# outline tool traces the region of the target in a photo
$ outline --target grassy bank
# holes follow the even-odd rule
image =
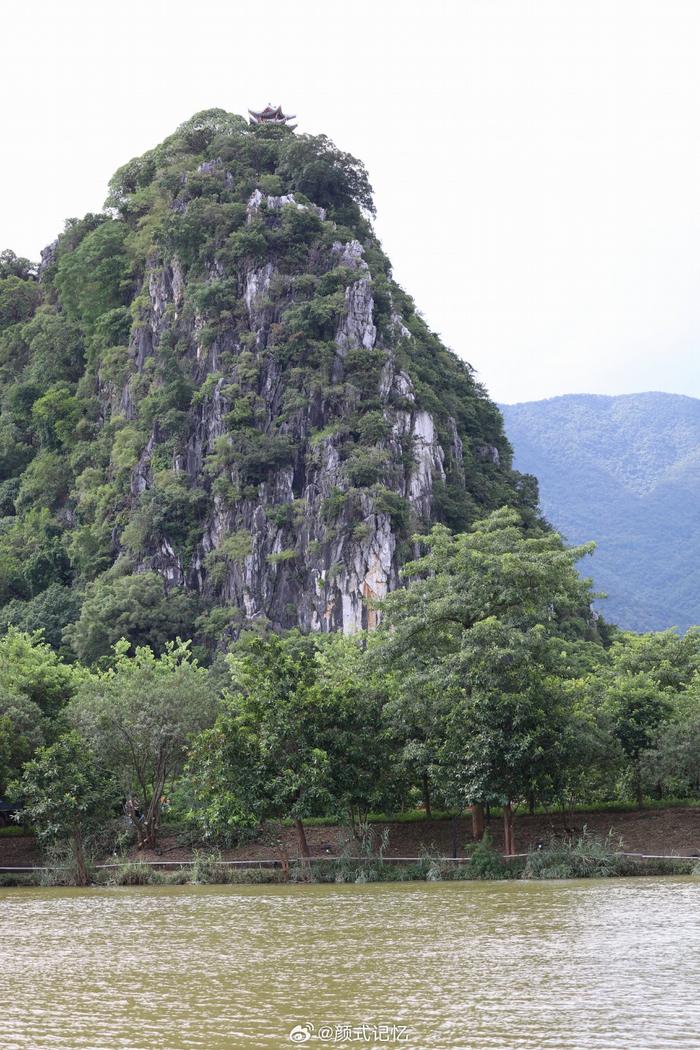
[[[520,856],[504,858],[487,839],[471,848],[469,857],[459,862],[427,852],[415,861],[395,862],[380,855],[368,857],[313,858],[308,862],[243,866],[224,861],[218,852],[199,852],[191,863],[183,863],[166,871],[156,863],[128,860],[107,866],[95,865],[91,872],[92,884],[100,886],[183,885],[227,884],[340,883],[360,884],[382,882],[425,881],[542,880],[671,875],[700,875],[700,863],[694,858],[640,858],[623,855],[613,837],[601,838],[585,833],[576,839],[553,840],[544,847]],[[30,872],[0,873],[0,886],[67,886],[76,885],[71,865],[62,864]]]

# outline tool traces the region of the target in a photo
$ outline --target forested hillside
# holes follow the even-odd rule
[[[516,452],[515,466],[538,477],[544,514],[571,543],[594,539],[598,548],[587,570],[593,575],[596,588],[609,594],[600,607],[607,618],[630,630],[659,630],[674,625],[684,629],[700,621],[700,411],[700,400],[661,392],[612,397],[575,394],[538,402],[502,406],[507,432]]]
[[[400,563],[412,554],[411,536],[438,521],[459,530],[506,502],[534,518],[536,486],[514,473],[500,415],[463,362],[430,333],[407,294],[398,287],[371,226],[372,196],[364,166],[322,136],[297,135],[287,127],[249,124],[240,117],[216,109],[192,117],[158,147],[122,167],[113,178],[105,212],[70,220],[37,269],[6,251],[0,265],[0,628],[42,629],[50,644],[87,662],[102,658],[120,637],[161,649],[166,638],[193,636],[203,652],[236,635],[245,622],[349,633],[368,624],[367,599],[381,598],[397,586]]]

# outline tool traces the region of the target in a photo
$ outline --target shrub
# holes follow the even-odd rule
[[[46,862],[45,867],[36,872],[38,884],[43,887],[68,887],[80,885],[79,875],[72,849],[65,843],[56,843],[46,850],[45,858]],[[88,872],[91,876],[90,866],[88,862]]]
[[[149,885],[161,882],[160,874],[148,865],[140,861],[131,862],[127,861],[115,869],[109,869],[104,881],[106,885],[119,886],[132,886]]]
[[[274,565],[293,560],[297,555],[295,548],[288,548],[277,552],[271,553],[267,558],[268,563]]]
[[[360,446],[353,450],[347,462],[347,473],[352,486],[367,487],[378,481],[380,476],[386,467],[388,457],[385,451],[375,447],[371,448]]]
[[[320,509],[321,520],[326,524],[333,522],[344,512],[348,497],[348,493],[336,487],[331,490],[329,495],[323,499]]]
[[[408,500],[403,496],[383,486],[379,485],[374,488],[372,493],[375,512],[388,514],[395,529],[401,532],[407,532],[410,522],[410,505]]]
[[[501,854],[494,848],[490,833],[486,831],[481,841],[468,847],[470,862],[465,873],[465,878],[487,880],[503,879],[512,877],[512,870],[509,866],[509,862],[505,862]]]
[[[589,834],[584,826],[583,834],[577,839],[553,840],[542,849],[529,852],[522,878],[531,879],[554,879],[600,877],[609,877],[621,874],[623,870],[622,859],[615,852],[619,849],[620,843],[614,839],[612,832],[604,839]]]
[[[248,530],[242,529],[230,534],[224,538],[220,544],[205,556],[205,565],[211,582],[216,586],[220,586],[227,578],[234,563],[243,562],[252,552],[252,535]]]
[[[191,872],[191,882],[197,884],[211,884],[226,882],[226,869],[221,862],[221,854],[219,850],[204,851],[194,850],[194,862]]]
[[[357,424],[357,429],[360,443],[364,445],[373,446],[386,438],[389,434],[391,430],[391,425],[384,415],[383,411],[378,410],[374,410],[366,413],[360,418]]]
[[[31,872],[29,873],[7,872],[5,873],[0,873],[0,888],[21,887],[31,887],[41,885],[36,873]]]
[[[167,885],[187,885],[192,883],[191,872],[190,867],[183,867],[159,873],[162,884]]]

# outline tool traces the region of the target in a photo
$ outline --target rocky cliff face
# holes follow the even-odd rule
[[[331,525],[323,509],[334,496],[352,489],[343,462],[344,431],[332,426],[339,418],[333,389],[297,409],[279,428],[295,448],[290,462],[278,466],[252,493],[242,494],[244,480],[234,457],[224,474],[238,496],[213,493],[194,554],[187,564],[166,535],[138,568],[154,568],[173,584],[185,585],[244,611],[247,619],[263,617],[279,624],[313,630],[355,631],[371,622],[367,599],[379,598],[398,585],[399,535],[389,512],[377,506],[376,493],[361,488],[340,499]],[[196,485],[218,442],[227,441],[226,419],[237,399],[225,391],[234,383],[238,400],[249,392],[264,402],[263,434],[275,426],[285,386],[284,369],[266,352],[273,323],[294,300],[287,295],[270,302],[270,289],[279,272],[273,262],[241,267],[240,279],[245,316],[205,348],[198,337],[206,321],[196,313],[185,321],[180,320],[186,284],[177,259],[152,262],[148,280],[149,302],[130,344],[135,370],[123,389],[121,403],[133,414],[133,389],[171,325],[186,344],[193,377],[200,387],[210,377],[216,377],[210,393],[191,414],[184,452],[173,456],[172,470],[184,473]],[[373,396],[387,425],[385,436],[370,448],[378,454],[376,477],[403,501],[415,525],[432,520],[434,480],[445,483],[445,455],[432,414],[418,407],[412,378],[398,366],[394,349],[397,339],[413,339],[398,313],[393,311],[388,331],[381,338],[375,325],[372,278],[359,240],[334,241],[319,266],[347,268],[348,274],[333,340],[332,387],[344,389],[346,355],[356,349],[381,352],[382,360]],[[157,418],[133,474],[130,491],[136,497],[154,484],[151,460],[160,436]],[[217,553],[232,534],[249,536],[249,550],[230,562],[213,583],[206,569],[208,556]],[[248,201],[248,219],[265,206],[273,214],[282,207],[301,208],[292,194],[268,199],[256,191]],[[250,345],[262,364],[252,384],[243,377],[235,359]],[[461,467],[461,444],[454,419],[447,417],[454,443],[446,452]],[[230,366],[220,372],[219,354],[224,347],[234,356]],[[225,275],[213,271],[211,281]]]
[[[215,111],[195,117],[162,146],[122,168],[112,184],[112,213],[73,224],[46,255],[41,280],[48,309],[77,326],[87,350],[80,375],[71,387],[83,413],[77,426],[78,450],[66,439],[56,453],[70,463],[68,484],[57,504],[75,537],[101,544],[107,575],[156,571],[169,587],[196,593],[204,610],[220,610],[218,623],[231,633],[250,620],[309,630],[354,632],[377,619],[371,603],[399,585],[400,564],[413,550],[411,536],[439,520],[457,528],[502,502],[532,508],[537,495],[514,473],[499,414],[464,363],[440,344],[397,285],[370,225],[371,195],[363,167],[322,138],[297,137],[287,128],[250,127],[237,117]]]

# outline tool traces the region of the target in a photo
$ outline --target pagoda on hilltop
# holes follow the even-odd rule
[[[290,125],[288,121],[295,119],[295,115],[285,115],[282,110],[281,106],[273,106],[269,103],[263,110],[259,112],[248,110],[251,118],[250,122],[253,124],[270,124],[286,126],[292,130],[296,129],[296,125]]]

